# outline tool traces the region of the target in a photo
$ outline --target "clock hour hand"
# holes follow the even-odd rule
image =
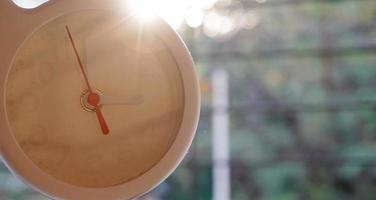
[[[113,96],[101,95],[100,100],[100,104],[103,105],[136,105],[141,104],[145,101],[144,100],[143,96],[135,95],[137,96]]]

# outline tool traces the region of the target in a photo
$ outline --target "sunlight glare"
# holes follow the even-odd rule
[[[221,15],[215,12],[211,12],[205,16],[203,30],[206,35],[210,37],[220,37],[230,33],[235,30],[236,26],[234,20],[227,16]]]
[[[155,1],[143,0],[131,0],[129,1],[130,3],[131,9],[135,11],[136,12],[138,17],[140,17],[141,20],[147,21],[151,19],[153,15],[155,15],[156,14],[154,8],[155,5],[152,5],[156,3]]]
[[[191,8],[191,9],[186,12],[186,17],[185,15],[186,21],[186,22],[190,27],[195,28],[199,27],[203,22],[204,14],[202,10],[200,9]]]
[[[149,20],[153,15],[157,15],[164,19],[171,26],[175,29],[177,29],[182,25],[185,20],[189,26],[194,28],[200,26],[203,20],[204,10],[211,8],[218,0],[129,0],[132,9],[139,15],[141,19],[145,20]]]
[[[212,8],[214,5],[218,0],[191,0],[192,4],[191,6],[195,8],[199,8],[205,10]]]

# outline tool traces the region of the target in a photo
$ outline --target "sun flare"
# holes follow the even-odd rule
[[[129,4],[132,10],[133,10],[139,15],[141,19],[146,20],[151,20],[152,16],[156,15],[161,17],[175,29],[177,29],[185,22],[190,26],[197,27],[203,23],[203,11],[212,7],[218,0],[129,0]]]

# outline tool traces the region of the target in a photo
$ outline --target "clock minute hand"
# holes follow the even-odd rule
[[[88,90],[89,90],[89,94],[88,99],[89,104],[95,107],[95,111],[100,125],[102,130],[103,134],[107,135],[109,133],[109,129],[107,124],[101,111],[99,104],[100,100],[100,96],[98,94],[94,93],[91,87],[85,71],[81,60],[78,53],[77,49],[70,31],[68,26],[65,26],[67,32],[71,43],[78,62]]]
[[[83,66],[82,62],[80,58],[75,44],[69,28],[70,27],[66,26],[66,30],[67,32],[72,46],[77,60],[81,71],[83,75],[86,85],[90,93],[93,93],[93,91],[91,87],[87,76]]]
[[[144,100],[143,96],[137,96],[139,95],[133,96],[112,96],[102,95],[100,99],[100,104],[105,105],[136,105],[141,104],[145,101]]]

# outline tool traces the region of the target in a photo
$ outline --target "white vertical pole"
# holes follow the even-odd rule
[[[213,200],[230,200],[230,181],[229,150],[229,116],[228,112],[229,92],[228,75],[227,71],[222,69],[218,69],[213,72],[212,78],[213,96],[212,103],[213,107],[212,122],[213,128],[212,141],[212,150],[213,172]]]

